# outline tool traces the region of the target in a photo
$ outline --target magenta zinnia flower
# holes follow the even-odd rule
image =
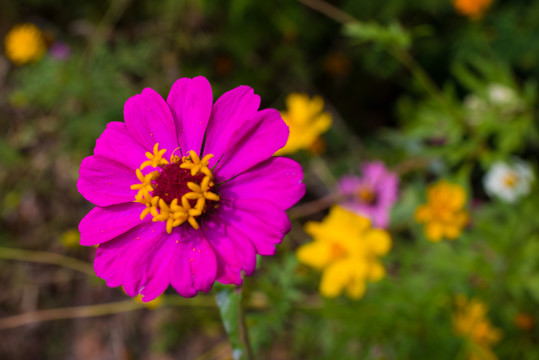
[[[368,217],[376,227],[384,228],[388,227],[390,211],[398,196],[398,178],[396,174],[389,171],[382,162],[377,161],[364,164],[362,167],[362,177],[352,176],[345,176],[340,179],[338,186],[340,193],[345,197],[342,202],[342,206],[360,215]]]
[[[271,109],[259,110],[260,99],[249,86],[240,86],[222,95],[214,104],[210,83],[203,77],[178,79],[173,86],[166,101],[150,87],[127,101],[124,108],[125,122],[111,122],[97,141],[93,156],[86,157],[81,164],[78,188],[81,194],[97,206],[80,222],[81,244],[87,246],[98,245],[94,266],[97,276],[104,278],[110,287],[122,286],[129,296],[141,295],[144,302],[153,300],[171,285],[183,296],[192,297],[199,291],[209,291],[215,281],[238,285],[242,283],[242,273],[253,274],[256,262],[256,254],[273,255],[276,246],[290,229],[290,223],[285,211],[304,195],[303,173],[300,165],[290,159],[271,156],[287,143],[288,129],[277,110]]]

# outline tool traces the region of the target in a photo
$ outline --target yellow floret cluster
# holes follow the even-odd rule
[[[17,65],[22,65],[30,62],[39,60],[44,54],[46,50],[46,44],[41,30],[36,26],[30,23],[24,23],[13,27],[6,35],[4,41],[6,57]]]
[[[196,218],[203,214],[206,204],[206,200],[219,201],[219,196],[209,190],[213,185],[213,174],[208,167],[209,161],[214,155],[209,154],[200,159],[196,152],[191,150],[188,155],[181,158],[181,164],[178,164],[180,168],[189,170],[192,176],[202,173],[204,177],[199,185],[191,181],[186,184],[191,191],[183,195],[181,199],[173,199],[170,203],[166,203],[163,199],[158,196],[152,196],[153,187],[152,182],[160,175],[158,170],[143,175],[142,170],[148,166],[154,167],[154,168],[171,163],[179,163],[180,157],[172,154],[170,158],[170,162],[163,158],[167,149],[159,149],[159,144],[155,143],[153,153],[147,152],[145,156],[149,159],[142,163],[139,169],[135,170],[140,183],[131,186],[132,190],[139,190],[135,197],[135,201],[147,205],[140,215],[141,221],[150,213],[153,217],[152,221],[166,221],[166,231],[171,234],[173,228],[179,226],[187,221],[194,229],[199,229],[199,225]],[[191,206],[190,200],[195,200],[196,204]]]
[[[299,93],[290,93],[286,99],[287,111],[280,113],[283,119],[289,128],[289,137],[285,146],[275,154],[278,155],[290,154],[302,150],[310,149],[311,146],[315,145],[320,135],[328,130],[332,123],[332,118],[329,113],[323,112],[324,102],[321,97],[317,96],[310,99],[308,95]]]
[[[455,332],[468,340],[468,347],[469,359],[474,360],[494,360],[498,357],[491,351],[490,347],[501,340],[501,331],[492,326],[487,316],[488,309],[484,303],[476,299],[467,299],[462,295],[458,295],[456,299],[456,310],[453,316],[453,327]]]
[[[452,184],[445,181],[441,181],[428,187],[427,192],[427,203],[419,206],[416,210],[414,216],[416,220],[421,223],[425,223],[424,232],[427,239],[436,243],[444,238],[452,240],[458,238],[462,231],[463,227],[467,224],[469,219],[468,214],[464,208],[466,201],[466,192],[460,185]]]
[[[299,248],[297,252],[297,258],[301,262],[323,272],[320,287],[320,294],[329,297],[335,297],[345,291],[350,298],[357,299],[364,295],[367,281],[377,281],[385,276],[385,270],[383,264],[379,261],[379,257],[388,253],[391,247],[391,240],[389,235],[385,230],[371,228],[371,223],[367,218],[356,215],[338,206],[334,206],[327,217],[321,223],[313,222],[308,222],[305,227],[305,231],[313,237],[314,241]]]
[[[467,16],[474,19],[477,19],[483,16],[484,12],[491,6],[492,0],[453,0],[453,4],[456,10],[463,15]]]

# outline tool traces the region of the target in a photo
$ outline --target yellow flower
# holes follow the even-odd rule
[[[30,23],[24,23],[13,27],[4,38],[6,55],[14,64],[19,65],[38,60],[43,56],[46,50],[46,46],[43,34],[38,27]]]
[[[460,236],[462,229],[468,222],[468,213],[463,208],[466,201],[466,195],[465,191],[461,186],[443,181],[441,181],[436,184],[429,186],[427,190],[427,203],[419,206],[416,210],[414,215],[416,222],[425,223],[424,232],[427,239],[434,242],[439,242],[443,237],[452,240]]]
[[[498,359],[489,347],[499,342],[501,338],[501,334],[500,330],[492,326],[486,316],[488,309],[484,303],[476,299],[467,300],[463,294],[456,297],[456,310],[453,315],[453,327],[455,332],[468,340],[468,345],[469,359],[474,360],[493,360]]]
[[[453,4],[456,10],[461,14],[469,17],[473,19],[477,19],[483,16],[484,12],[491,6],[492,0],[453,0]]]
[[[308,222],[305,227],[305,231],[314,238],[313,242],[301,246],[297,252],[297,258],[301,262],[323,272],[320,287],[320,294],[329,297],[337,297],[345,290],[349,297],[355,299],[362,297],[365,291],[366,281],[377,281],[385,276],[385,270],[378,257],[387,254],[391,246],[391,240],[388,233],[380,229],[372,229],[369,220],[348,211],[338,206],[334,206],[327,217],[321,223],[313,222]]]
[[[80,238],[80,234],[78,230],[76,229],[70,229],[61,234],[61,243],[66,247],[71,248],[69,247],[74,247],[79,245]]]
[[[148,309],[153,310],[157,308],[161,305],[163,296],[160,296],[151,301],[147,302],[143,302],[142,299],[142,294],[141,296],[140,294],[133,298],[135,302],[136,302],[143,305]]]
[[[290,132],[288,140],[285,146],[275,154],[278,155],[290,154],[302,149],[309,149],[322,133],[326,132],[332,124],[332,116],[327,112],[323,112],[324,103],[321,97],[315,96],[310,100],[307,94],[292,93],[286,98],[287,111],[280,113],[288,127]]]

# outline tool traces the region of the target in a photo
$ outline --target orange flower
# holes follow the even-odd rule
[[[416,222],[425,223],[424,232],[427,239],[433,242],[438,242],[444,238],[453,240],[459,237],[463,228],[468,222],[468,214],[464,208],[466,201],[466,193],[463,187],[443,180],[435,184],[429,186],[427,190],[427,203],[419,206],[416,210],[414,215]]]
[[[39,28],[33,24],[29,23],[24,23],[15,26],[8,32],[4,39],[5,45],[5,53],[7,58],[11,60],[14,64],[19,65],[39,60],[44,54],[46,50],[46,45],[43,34]]]
[[[514,318],[514,322],[516,327],[523,331],[528,331],[532,329],[535,325],[535,321],[534,319],[530,314],[526,313],[517,313]]]
[[[477,19],[481,18],[486,10],[491,6],[492,0],[452,0],[454,6],[457,12],[465,16],[467,16],[473,19]]]
[[[488,308],[484,303],[479,300],[474,298],[469,300],[463,295],[457,295],[455,300],[456,306],[456,310],[453,315],[453,327],[456,334],[467,339],[468,355],[468,360],[497,360],[498,358],[491,349],[491,346],[499,342],[502,336],[501,331],[493,326],[490,322],[487,316]]]

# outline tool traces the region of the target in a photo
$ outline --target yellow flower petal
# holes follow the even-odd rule
[[[331,244],[326,242],[322,242],[314,242],[303,245],[298,249],[296,255],[299,261],[316,269],[320,270],[328,266],[333,259],[331,255]]]
[[[452,317],[454,331],[459,335],[467,339],[469,358],[472,359],[484,360],[497,359],[496,355],[491,351],[490,346],[500,341],[502,335],[499,329],[495,328],[490,322],[487,316],[488,309],[486,305],[480,301],[476,299],[467,300],[463,295],[458,295],[455,300],[456,309]]]
[[[372,229],[366,233],[365,238],[365,242],[369,249],[373,253],[379,255],[384,255],[388,253],[391,247],[391,239],[389,235],[386,231],[379,229]]]
[[[414,213],[414,217],[417,222],[425,223],[424,233],[427,239],[436,242],[440,241],[444,237],[451,239],[455,239],[459,237],[463,227],[468,223],[468,217],[467,213],[463,208],[466,202],[466,191],[459,185],[449,183],[443,180],[427,188],[427,203],[417,207]]]
[[[280,155],[293,153],[302,149],[309,149],[322,133],[326,132],[332,124],[332,117],[328,112],[323,112],[324,103],[321,97],[316,96],[311,99],[305,94],[292,93],[286,98],[287,111],[281,113],[282,118],[289,128],[289,137],[285,147],[276,152],[276,155]]]
[[[443,232],[444,230],[443,225],[437,222],[429,222],[425,227],[425,235],[427,239],[433,241],[433,242],[437,242],[441,240],[443,236]]]
[[[320,285],[320,293],[325,296],[330,298],[336,297],[341,294],[343,290],[347,285],[351,278],[350,267],[347,261],[338,261],[328,267],[323,273]]]
[[[377,281],[385,277],[386,272],[384,267],[378,262],[374,262],[370,267],[368,276],[369,280],[373,281]]]
[[[455,239],[459,237],[461,233],[461,228],[457,226],[446,226],[444,230],[445,234],[445,236],[449,239]]]
[[[391,246],[391,240],[389,234],[383,230],[370,228],[370,220],[350,212],[338,206],[333,206],[330,210],[329,214],[321,223],[310,222],[305,225],[305,231],[314,237],[313,242],[300,247],[297,252],[297,257],[299,261],[312,267],[323,271],[320,287],[321,294],[330,297],[335,297],[345,291],[349,297],[356,299],[361,297],[365,291],[366,281],[375,281],[381,279],[386,274],[382,264],[378,262],[377,257],[387,253]]]
[[[430,220],[431,216],[430,208],[425,205],[421,205],[415,210],[414,215],[414,219],[418,222],[425,222]]]
[[[346,288],[346,292],[349,297],[353,299],[357,299],[361,298],[365,294],[366,288],[365,280],[363,279],[357,278],[353,278],[349,283],[347,287]]]

